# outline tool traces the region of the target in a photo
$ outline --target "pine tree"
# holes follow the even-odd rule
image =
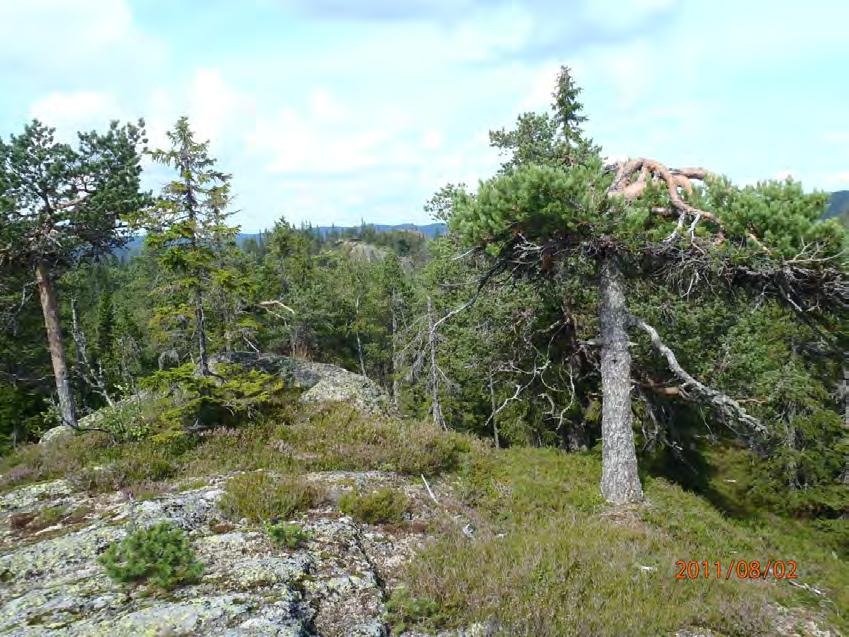
[[[140,166],[139,145],[143,142],[143,122],[121,126],[114,121],[106,133],[79,133],[77,147],[55,141],[54,130],[34,120],[21,135],[11,136],[8,143],[0,141],[0,266],[34,272],[38,287],[62,419],[68,426],[76,426],[77,419],[75,403],[70,384],[55,284],[58,275],[82,261],[94,259],[125,243],[129,235],[131,218],[144,204],[145,198],[139,191]]]
[[[753,444],[763,443],[768,428],[729,396],[702,383],[686,371],[655,328],[629,310],[628,297],[634,282],[659,281],[686,289],[706,280],[726,289],[751,290],[794,306],[807,322],[824,313],[841,311],[849,298],[842,232],[835,222],[819,222],[825,204],[822,195],[806,195],[794,182],[768,182],[741,189],[699,167],[671,170],[659,162],[641,158],[606,167],[594,145],[580,133],[580,105],[568,69],[563,68],[554,94],[554,116],[523,114],[515,131],[493,134],[493,144],[512,154],[497,175],[481,184],[476,194],[454,191],[450,227],[467,243],[481,248],[494,259],[501,270],[538,280],[554,276],[566,281],[590,267],[596,279],[602,406],[603,495],[614,504],[642,500],[632,428],[632,361],[629,330],[641,330],[677,380],[682,393],[711,407],[720,417],[743,423]]]

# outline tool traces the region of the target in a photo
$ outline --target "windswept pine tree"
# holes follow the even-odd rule
[[[20,135],[12,135],[7,143],[0,140],[0,266],[31,272],[37,281],[62,420],[70,426],[76,426],[77,415],[70,383],[55,283],[57,276],[82,261],[95,259],[124,244],[129,236],[131,217],[144,205],[145,197],[139,190],[140,168],[139,146],[144,142],[143,122],[121,126],[115,121],[105,133],[91,132],[79,134],[76,147],[55,140],[55,130],[33,120]]]
[[[509,155],[498,174],[481,183],[476,193],[454,191],[450,227],[469,245],[480,248],[493,259],[494,269],[533,279],[556,277],[565,283],[589,270],[595,280],[599,335],[593,344],[598,346],[602,401],[603,496],[616,504],[642,500],[632,426],[632,362],[630,332],[643,332],[676,380],[678,395],[709,406],[722,419],[744,425],[743,436],[754,446],[768,446],[772,433],[769,426],[748,412],[738,400],[699,381],[684,369],[657,329],[628,309],[629,288],[643,281],[661,282],[687,293],[704,286],[752,294],[753,298],[774,298],[787,305],[806,323],[819,321],[822,329],[830,327],[830,317],[849,308],[849,284],[844,233],[837,223],[820,221],[827,200],[820,194],[805,194],[798,183],[771,181],[741,188],[703,168],[670,169],[658,161],[642,158],[606,166],[597,147],[583,134],[579,92],[566,68],[561,69],[554,95],[553,114],[522,114],[514,131],[492,133],[492,143]]]

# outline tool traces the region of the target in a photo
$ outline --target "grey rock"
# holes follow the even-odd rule
[[[72,438],[75,434],[74,429],[66,425],[60,425],[51,428],[43,433],[39,441],[43,445],[60,443]]]
[[[276,354],[261,354],[250,352],[232,352],[214,356],[209,360],[212,369],[221,364],[237,365],[249,369],[256,369],[279,376],[288,386],[305,390],[300,399],[304,403],[327,401],[346,401],[367,412],[387,413],[391,410],[389,397],[379,386],[367,377],[353,373],[334,365],[314,362]]]

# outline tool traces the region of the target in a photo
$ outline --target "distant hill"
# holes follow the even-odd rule
[[[839,217],[845,223],[849,222],[849,190],[843,190],[832,193],[826,213],[825,218]]]
[[[374,228],[379,232],[400,231],[405,230],[419,232],[428,238],[433,238],[441,235],[446,232],[446,224],[442,223],[436,223],[420,225],[408,223],[394,225],[376,224],[365,224]],[[320,226],[313,229],[322,236],[326,236],[335,230],[341,232],[347,230],[357,229],[360,226],[341,227],[329,226]]]
[[[404,231],[418,232],[430,239],[437,237],[445,233],[447,228],[445,223],[436,223],[421,225],[408,223],[394,225],[380,224],[366,224],[379,232]],[[115,253],[119,258],[126,258],[136,256],[141,250],[143,242],[143,237],[134,237],[126,246]],[[360,228],[362,226],[318,226],[311,229],[324,238],[333,233],[342,233]],[[238,244],[241,245],[250,239],[258,239],[261,233],[239,233],[236,239]]]

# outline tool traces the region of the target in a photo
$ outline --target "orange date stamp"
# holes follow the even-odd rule
[[[716,579],[765,580],[769,579],[782,580],[790,580],[797,579],[797,562],[793,560],[751,560],[733,559],[727,562],[715,561],[676,560],[675,564],[676,568],[676,579],[683,580]]]

